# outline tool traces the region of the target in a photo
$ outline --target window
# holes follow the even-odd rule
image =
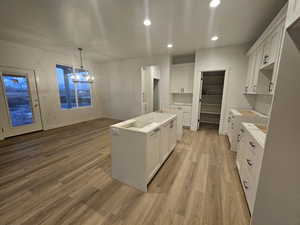
[[[75,69],[75,74],[73,68],[68,66],[60,65],[56,65],[56,71],[58,82],[60,98],[61,106],[62,109],[68,109],[82,107],[86,107],[91,106],[91,85],[89,73],[87,70],[79,69]]]

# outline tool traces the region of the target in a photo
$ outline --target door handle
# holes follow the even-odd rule
[[[254,143],[250,141],[249,144],[253,149],[255,146],[255,144]]]
[[[264,64],[267,64],[269,59],[269,55],[265,55],[264,58]]]
[[[253,164],[250,159],[246,159],[248,165],[250,166],[254,165]]]
[[[247,181],[243,181],[243,186],[244,184],[245,189],[249,189],[249,186]]]
[[[269,92],[272,92],[272,87],[273,83],[271,81],[269,84]]]

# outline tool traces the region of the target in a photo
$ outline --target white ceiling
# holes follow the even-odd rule
[[[174,43],[173,53],[186,53],[201,48],[247,43],[253,41],[264,29],[284,4],[287,0],[222,0],[222,4],[216,9],[209,8],[209,0],[1,0],[0,11],[1,18],[0,23],[0,39],[46,48],[74,49],[78,47],[83,47],[88,55],[99,61],[123,58],[127,58],[168,53],[166,46],[169,42]],[[152,26],[148,28],[143,25],[143,19],[148,16],[152,20]],[[211,36],[216,34],[221,38],[216,42],[210,41]]]

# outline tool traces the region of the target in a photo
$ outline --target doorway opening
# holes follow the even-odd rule
[[[159,79],[153,79],[153,111],[159,111]]]
[[[153,65],[151,66],[146,66],[142,67],[141,72],[141,114],[144,114],[160,110],[160,71],[158,66]]]
[[[225,75],[225,70],[221,71],[214,71],[202,72],[201,76],[200,93],[199,111],[198,122],[198,129],[201,129],[203,127],[219,128],[221,117],[223,94]]]

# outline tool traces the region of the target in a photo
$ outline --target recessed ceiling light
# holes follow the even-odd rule
[[[169,44],[168,43],[167,48],[173,48],[173,44]]]
[[[214,36],[210,39],[213,41],[216,41],[220,38],[218,36]]]
[[[151,20],[147,19],[144,20],[144,25],[146,26],[150,26],[151,24]]]
[[[210,7],[213,8],[214,8],[220,5],[221,1],[222,0],[211,0],[210,3]]]

